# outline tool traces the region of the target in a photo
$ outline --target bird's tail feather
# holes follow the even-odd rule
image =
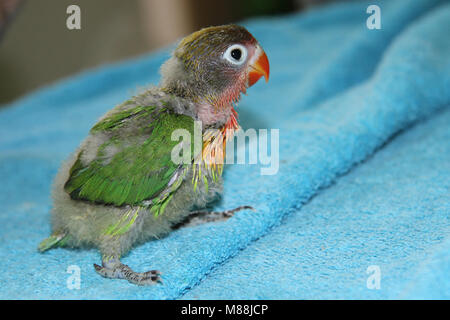
[[[40,243],[38,247],[38,251],[42,253],[52,248],[59,246],[63,246],[67,238],[67,234],[65,233],[56,233],[58,234],[53,234],[49,237],[45,239]]]

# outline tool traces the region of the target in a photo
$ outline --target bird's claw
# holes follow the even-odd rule
[[[161,272],[157,270],[152,270],[142,273],[134,272],[131,268],[126,265],[120,263],[113,267],[109,267],[101,266],[94,264],[94,268],[97,273],[106,278],[119,279],[125,279],[134,284],[139,285],[150,285],[158,283],[162,283]]]

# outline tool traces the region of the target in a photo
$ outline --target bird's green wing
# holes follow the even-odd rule
[[[191,117],[174,113],[165,108],[146,106],[127,109],[116,112],[108,116],[95,125],[91,130],[92,136],[97,134],[107,137],[104,143],[98,146],[95,159],[83,160],[83,153],[89,151],[82,149],[70,171],[70,175],[64,187],[66,192],[74,199],[117,206],[130,205],[139,205],[153,198],[152,206],[161,208],[170,197],[172,192],[181,184],[183,176],[186,172],[186,165],[174,163],[171,158],[172,150],[180,141],[172,141],[171,136],[174,129],[185,129],[193,136],[194,121]]]

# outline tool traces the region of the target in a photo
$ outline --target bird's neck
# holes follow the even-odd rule
[[[217,170],[218,173],[221,174],[225,158],[227,141],[233,137],[235,133],[240,127],[237,120],[239,116],[231,104],[229,111],[226,122],[225,122],[219,127],[215,129],[208,129],[203,132],[203,145],[201,157],[203,162],[207,168]]]
[[[220,128],[226,124],[230,119],[232,112],[234,109],[232,105],[224,106],[219,107],[214,105],[207,101],[201,100],[195,103],[196,109],[196,113],[198,118],[202,123],[203,128]]]

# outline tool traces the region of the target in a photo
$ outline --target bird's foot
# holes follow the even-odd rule
[[[229,210],[221,211],[194,211],[190,214],[186,220],[179,224],[173,227],[175,228],[198,225],[211,222],[224,221],[232,217],[236,212],[248,209],[254,211],[256,210],[251,206],[246,205],[242,206]]]
[[[106,262],[102,262],[102,267],[94,263],[94,267],[97,273],[106,278],[117,279],[125,279],[134,284],[143,286],[150,285],[158,283],[162,283],[161,274],[158,270],[153,270],[141,273],[133,271],[129,266],[122,263],[117,260],[113,262],[110,261]]]

